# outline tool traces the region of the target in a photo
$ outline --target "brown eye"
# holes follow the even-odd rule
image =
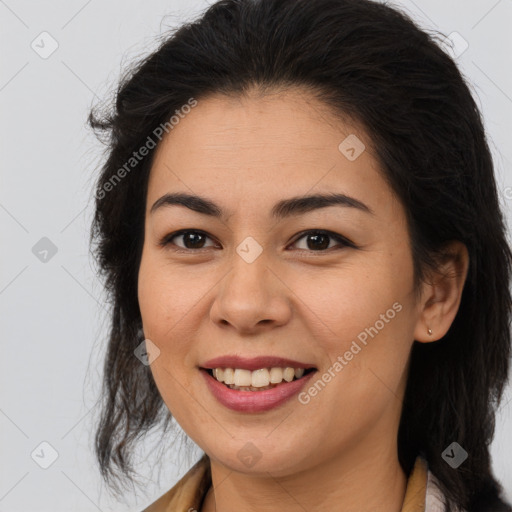
[[[321,252],[333,247],[330,247],[331,240],[335,240],[340,245],[346,247],[356,247],[353,243],[340,235],[326,231],[310,230],[310,231],[303,233],[301,237],[294,242],[295,245],[300,239],[306,239],[306,247],[301,249],[302,250],[314,251]]]
[[[334,241],[338,243],[333,246],[349,247],[356,248],[355,244],[344,237],[335,233],[323,230],[311,230],[301,233],[301,237],[296,240],[293,245],[296,245],[299,240],[306,239],[306,246],[298,249],[313,252],[325,252],[333,247],[330,242]],[[213,240],[205,233],[198,230],[182,230],[177,232],[169,234],[162,239],[159,245],[163,247],[170,246],[176,246],[178,252],[194,251],[208,248],[209,247],[215,247],[215,244],[207,246],[205,243],[208,239]],[[174,242],[180,239],[182,240],[180,244]]]
[[[206,234],[200,231],[192,230],[184,230],[167,236],[162,240],[161,245],[165,246],[170,245],[176,245],[176,246],[186,250],[194,250],[201,249],[205,248],[205,240],[209,238]],[[173,240],[182,238],[182,245],[177,244],[173,242]]]

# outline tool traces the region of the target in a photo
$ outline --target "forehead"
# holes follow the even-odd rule
[[[170,146],[174,146],[173,150],[178,156],[181,143],[187,146],[187,161],[193,164],[195,156],[216,155],[212,165],[222,162],[224,166],[235,167],[242,159],[246,161],[249,156],[254,157],[256,163],[266,161],[268,157],[277,158],[276,164],[295,160],[306,157],[308,161],[316,162],[317,156],[329,150],[339,157],[338,144],[347,136],[357,134],[360,139],[366,139],[366,146],[370,143],[361,127],[357,126],[355,121],[345,122],[336,117],[331,109],[319,101],[309,92],[299,89],[292,89],[265,95],[251,92],[243,96],[214,95],[198,100],[197,105],[186,114],[174,118],[175,122],[159,146],[160,153]]]
[[[390,196],[392,192],[383,178],[373,152],[372,145],[363,129],[355,122],[341,121],[333,112],[310,93],[301,89],[284,91],[264,96],[254,92],[242,97],[215,95],[198,101],[196,106],[183,115],[159,144],[151,169],[148,193],[149,207],[164,193],[177,191],[218,198],[231,198],[236,204],[264,202],[274,203],[285,196],[295,196],[315,192],[321,193],[338,192],[355,197],[366,203],[371,201],[370,196]]]

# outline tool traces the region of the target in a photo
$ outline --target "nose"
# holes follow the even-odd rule
[[[241,333],[247,334],[254,333],[284,325],[291,319],[291,309],[290,290],[280,278],[275,268],[271,268],[263,254],[254,261],[249,263],[235,253],[233,257],[231,269],[220,282],[210,311],[211,320],[224,329],[229,326]]]

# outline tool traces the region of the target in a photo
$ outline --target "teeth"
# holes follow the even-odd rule
[[[284,369],[283,374],[283,378],[288,382],[292,381],[295,375],[294,374],[294,369],[289,367],[288,367]]]
[[[234,384],[237,386],[251,386],[252,382],[252,372],[248,370],[242,369],[235,369],[234,372]]]
[[[223,382],[228,385],[233,389],[237,389],[246,388],[251,390],[258,389],[269,389],[282,382],[282,381],[291,382],[294,378],[299,379],[304,375],[304,368],[296,368],[288,367],[284,368],[276,367],[271,368],[263,368],[253,371],[244,369],[222,368],[216,368],[212,370],[214,376],[219,382]]]
[[[254,387],[264,387],[269,385],[269,371],[265,368],[257,370],[251,372],[251,385]]]
[[[223,375],[224,379],[223,382],[226,384],[234,384],[234,370],[230,368],[226,368],[223,373],[225,374]],[[217,379],[221,382],[223,381],[221,380]]]
[[[270,368],[270,382],[276,384],[276,383],[280,383],[283,379],[283,369],[278,367],[274,368]]]

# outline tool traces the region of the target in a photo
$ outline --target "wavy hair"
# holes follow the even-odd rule
[[[512,510],[500,495],[502,490],[492,473],[489,446],[494,434],[496,412],[507,380],[511,351],[510,326],[511,298],[509,289],[512,255],[506,239],[506,226],[500,208],[492,160],[479,110],[462,74],[440,44],[440,33],[422,30],[398,8],[368,0],[221,0],[207,8],[201,15],[165,36],[157,48],[122,74],[111,107],[97,105],[89,114],[89,124],[106,146],[106,157],[97,179],[91,245],[112,306],[103,379],[101,419],[95,435],[95,451],[103,477],[111,485],[130,477],[133,445],[140,436],[163,421],[165,430],[171,418],[152,378],[151,370],[134,356],[141,319],[137,296],[137,279],[144,236],[144,215],[148,178],[155,149],[151,149],[118,183],[112,180],[133,156],[172,115],[193,98],[199,101],[211,94],[242,95],[255,86],[263,92],[299,86],[309,90],[343,120],[349,117],[360,122],[371,140],[383,175],[405,208],[410,233],[416,287],[438,263],[446,243],[457,239],[467,246],[470,262],[459,310],[447,334],[435,343],[413,343],[398,438],[398,453],[401,466],[408,475],[417,455],[423,455],[452,503],[472,512]],[[442,451],[455,440],[470,454],[458,469],[452,469],[442,458]]]

